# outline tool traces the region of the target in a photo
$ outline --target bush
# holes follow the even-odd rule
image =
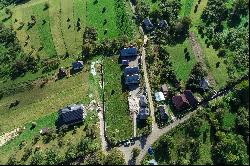
[[[37,152],[32,156],[30,164],[33,165],[42,165],[44,162],[45,157],[43,153],[39,151]]]
[[[32,147],[27,147],[26,149],[25,147],[24,153],[21,159],[23,161],[25,161],[29,158],[32,153]]]

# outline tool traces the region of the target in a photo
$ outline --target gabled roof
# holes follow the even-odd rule
[[[130,84],[139,84],[140,80],[140,76],[137,74],[133,75],[127,75],[125,78],[125,84],[129,85]]]
[[[165,109],[166,108],[162,105],[158,107],[160,113],[161,119],[167,119],[169,116]]]
[[[204,90],[209,89],[209,87],[210,85],[208,80],[206,79],[202,79],[200,82],[200,88],[202,88]]]
[[[165,100],[164,94],[161,92],[156,92],[155,95],[156,101],[161,101]]]
[[[139,74],[139,67],[126,67],[124,70],[124,74],[125,76],[130,75]]]
[[[161,90],[164,94],[164,92],[168,92],[168,88],[166,84],[164,84],[161,86]]]
[[[74,104],[72,105],[71,105],[59,110],[58,112],[59,118],[58,116],[58,121],[60,126],[64,124],[68,124],[67,125],[74,123],[77,123],[83,121],[83,119],[84,119],[86,115],[84,111],[84,106],[82,104],[78,105]]]
[[[73,62],[72,65],[72,66],[74,70],[78,70],[83,68],[83,61],[75,61],[77,62]]]
[[[149,28],[153,28],[154,25],[152,23],[149,18],[145,18],[144,21],[144,25]]]
[[[172,101],[177,110],[180,110],[185,108],[189,106],[189,103],[185,96],[186,95],[175,95],[177,96],[173,96]]]
[[[184,94],[189,103],[192,107],[196,106],[197,104],[198,103],[193,94],[191,91],[192,90],[186,90],[185,89]]]
[[[147,119],[149,115],[149,109],[146,107],[141,107],[139,111],[139,118],[142,119]]]
[[[141,95],[140,98],[139,102],[141,107],[147,107],[147,99],[145,95]]]
[[[135,47],[128,47],[130,48],[125,48],[121,50],[121,56],[124,57],[128,57],[137,56],[137,48]]]

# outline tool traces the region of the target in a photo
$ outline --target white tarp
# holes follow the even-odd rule
[[[156,92],[155,95],[156,101],[159,101],[157,102],[165,100],[164,94],[161,92]]]

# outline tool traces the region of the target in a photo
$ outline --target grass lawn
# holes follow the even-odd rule
[[[116,22],[116,21],[115,0],[102,0],[95,4],[95,0],[88,0],[87,3],[87,25],[91,27],[95,27],[97,30],[98,34],[98,38],[102,40],[102,39],[106,38],[108,39],[113,38],[119,36],[119,31]],[[107,10],[103,13],[102,13],[104,6],[106,9]],[[104,21],[106,18],[107,22],[104,26]],[[107,29],[107,33],[105,35],[104,33],[105,29]]]
[[[180,15],[183,16],[188,16],[191,12],[192,7],[195,0],[181,0],[182,7],[181,10]]]
[[[235,127],[236,119],[236,115],[232,113],[227,110],[224,116],[223,121],[223,128],[228,129],[234,128]]]
[[[48,83],[44,88],[36,87],[30,90],[8,96],[0,100],[0,133],[12,130],[17,127],[19,127],[26,123],[37,119],[42,116],[43,116],[52,112],[58,111],[58,109],[72,103],[78,102],[84,102],[84,104],[88,103],[89,101],[88,95],[89,91],[89,84],[88,80],[89,74],[88,72],[83,72],[71,77],[67,79],[66,78],[53,83]],[[16,107],[11,109],[8,108],[11,102],[16,100],[20,100],[20,104]]]
[[[123,73],[118,62],[118,56],[113,56],[115,57],[105,57],[104,62],[104,72],[105,76],[104,81],[105,85],[104,89],[105,93],[105,115],[107,126],[107,135],[110,140],[114,140],[119,141],[130,138],[133,134],[133,126],[132,119],[129,114],[128,101],[128,93],[123,91],[121,77]]]
[[[184,84],[188,79],[192,69],[196,62],[196,60],[192,52],[192,48],[191,47],[188,38],[186,41],[181,44],[178,44],[174,46],[167,46],[166,48],[170,55],[172,63],[173,63],[173,68],[175,71],[178,79],[180,79]],[[187,59],[185,57],[184,49],[187,48],[190,56],[190,60],[188,62]]]

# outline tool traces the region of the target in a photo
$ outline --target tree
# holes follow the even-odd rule
[[[44,161],[44,154],[40,151],[38,151],[32,156],[30,164],[33,165],[42,165]]]
[[[133,158],[136,158],[140,153],[140,149],[138,147],[134,147],[136,148],[133,148],[132,152],[133,156]]]
[[[49,7],[49,3],[47,2],[45,2],[44,6],[44,10],[47,10]]]
[[[188,88],[194,91],[198,91],[200,87],[200,81],[205,78],[208,74],[206,69],[203,66],[201,62],[199,62],[195,64],[191,72],[188,80],[186,85],[187,87]]]
[[[60,156],[59,155],[58,150],[52,149],[48,149],[45,151],[46,161],[45,159],[46,163],[46,164],[51,165],[55,165],[61,163],[63,158]]]
[[[76,146],[71,144],[67,150],[65,155],[65,159],[68,161],[76,158],[77,154]]]
[[[12,154],[9,158],[7,162],[7,165],[17,165],[18,163],[17,159],[16,158],[16,154]]]
[[[85,164],[88,165],[104,165],[105,159],[106,161],[106,156],[103,152],[103,151],[100,150],[96,152],[92,155],[86,159]]]
[[[125,162],[124,155],[121,151],[116,148],[115,148],[111,150],[107,156],[105,163],[107,165],[125,165]]]

